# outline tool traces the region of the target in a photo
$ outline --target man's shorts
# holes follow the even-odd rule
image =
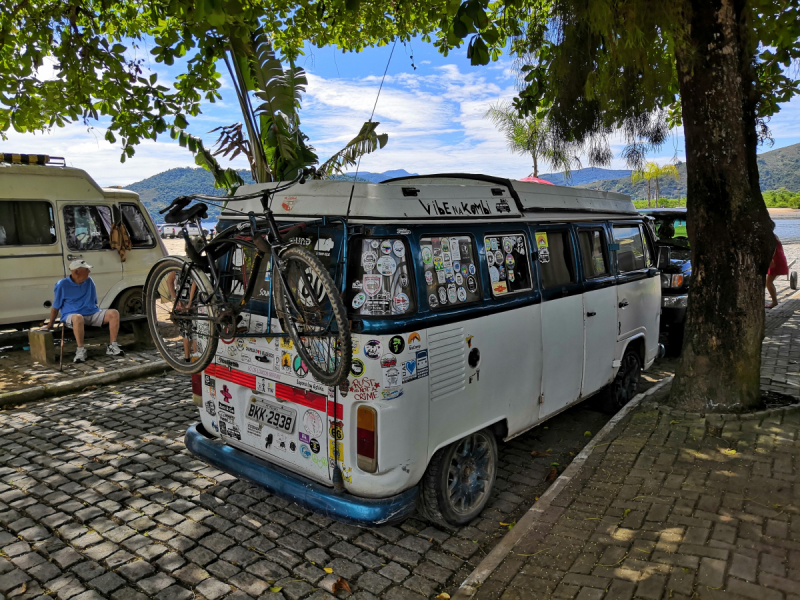
[[[83,316],[84,320],[84,326],[101,327],[104,323],[104,317],[107,310],[100,310],[100,311],[91,315],[86,316],[86,315]],[[71,328],[73,327],[72,322],[72,317],[75,316],[71,314],[66,317],[65,322],[68,327]]]

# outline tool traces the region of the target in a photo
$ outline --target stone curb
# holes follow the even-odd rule
[[[610,434],[619,422],[623,419],[647,397],[653,394],[672,381],[673,377],[668,376],[643,393],[637,395],[614,416],[591,440],[540,498],[479,564],[461,585],[452,597],[452,600],[469,600],[500,565],[513,548],[530,530],[539,520],[558,495],[578,473],[595,448]]]
[[[696,413],[683,411],[664,405],[660,405],[657,407],[660,412],[673,416],[688,418],[704,418],[708,420],[725,421],[739,421],[760,420],[778,414],[800,412],[800,403],[793,404],[760,411],[748,413]]]
[[[80,391],[90,385],[109,384],[161,373],[172,369],[164,360],[120,369],[113,371],[95,374],[66,381],[38,386],[0,394],[0,407],[29,402],[51,397],[61,396]]]

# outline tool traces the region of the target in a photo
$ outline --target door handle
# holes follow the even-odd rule
[[[622,308],[627,307],[629,304],[627,300],[624,300],[618,303],[619,308]]]
[[[81,255],[76,255],[68,254],[67,256],[68,260],[73,260],[81,258],[83,258],[83,256]]]
[[[586,315],[586,317],[591,317],[596,316],[597,313],[595,312],[587,312]]]

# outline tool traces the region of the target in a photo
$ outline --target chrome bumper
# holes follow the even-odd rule
[[[683,295],[673,296],[662,296],[662,308],[687,308],[688,294]]]

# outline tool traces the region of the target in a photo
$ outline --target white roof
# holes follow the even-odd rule
[[[62,166],[13,164],[0,162],[0,199],[12,199],[16,200],[33,199],[58,201],[63,200],[100,200],[104,199],[133,200],[138,199],[138,194],[132,191],[115,188],[101,188],[85,170]]]
[[[349,215],[352,219],[368,221],[398,221],[457,220],[462,221],[513,220],[542,213],[570,214],[574,219],[575,213],[606,213],[618,216],[622,214],[634,216],[638,214],[629,197],[621,194],[567,187],[508,180],[477,175],[432,175],[399,179],[381,183],[355,183],[345,181],[311,180],[302,185],[298,184],[273,198],[271,207],[276,217],[299,218]],[[261,206],[258,198],[233,203],[229,206],[236,211],[261,213]],[[236,195],[245,195],[277,186],[273,183],[244,185],[238,189]],[[240,213],[223,210],[222,217],[235,217]]]

